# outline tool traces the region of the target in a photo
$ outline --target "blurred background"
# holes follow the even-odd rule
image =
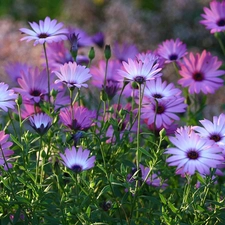
[[[105,44],[111,44],[117,41],[121,43],[125,42],[136,45],[140,51],[155,50],[160,43],[167,39],[173,39],[180,38],[180,40],[187,44],[188,51],[200,52],[204,49],[211,51],[212,54],[217,56],[222,60],[224,59],[218,43],[215,37],[199,23],[204,6],[208,7],[210,0],[31,0],[0,0],[0,65],[1,80],[5,80],[4,66],[8,63],[14,61],[26,62],[34,65],[40,63],[40,54],[43,48],[40,45],[33,47],[33,42],[28,43],[19,41],[22,36],[18,28],[29,27],[28,21],[32,22],[42,20],[48,15],[51,19],[56,19],[64,24],[84,29],[90,36],[100,31],[105,34]],[[215,96],[209,96],[210,101],[215,105],[214,98],[216,98],[220,109],[211,107],[208,108],[214,113],[218,113],[225,101],[224,93],[219,90]],[[168,68],[164,77],[169,78],[174,71],[173,68]]]

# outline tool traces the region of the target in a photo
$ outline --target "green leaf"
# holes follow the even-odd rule
[[[159,193],[159,196],[163,204],[166,204],[166,200],[164,196],[163,195]]]
[[[23,145],[22,147],[21,143],[19,143],[15,136],[11,134],[10,136],[12,140],[17,146],[21,148],[22,151],[23,149]]]
[[[168,205],[170,209],[171,209],[173,213],[176,213],[178,209],[169,201],[168,200]]]
[[[110,186],[108,185],[106,185],[101,191],[97,197],[97,199],[102,195],[105,193],[106,193],[110,190]]]
[[[141,152],[145,155],[149,157],[151,157],[150,153],[145,149],[140,147],[139,149],[140,151]]]

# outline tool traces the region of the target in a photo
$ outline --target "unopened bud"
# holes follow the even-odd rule
[[[105,47],[105,51],[104,52],[106,60],[110,59],[111,55],[111,50],[110,45],[106,45]]]

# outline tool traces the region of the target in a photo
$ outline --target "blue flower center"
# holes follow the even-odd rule
[[[178,57],[177,54],[171,54],[169,57],[170,60],[173,61],[177,60]]]
[[[137,83],[142,84],[145,82],[145,78],[142,76],[138,76],[133,79],[137,82]]]
[[[160,94],[155,93],[154,95],[153,93],[153,97],[159,99],[163,98],[164,97]]]
[[[42,93],[38,90],[32,90],[30,93],[30,95],[35,96],[40,96],[41,94]]]
[[[216,24],[221,27],[221,26],[225,26],[225,19],[221,19],[217,21]]]
[[[158,105],[157,110],[157,114],[163,114],[165,111],[165,107],[161,105]]]
[[[73,165],[71,169],[75,172],[78,173],[82,171],[82,167],[79,165]]]
[[[195,150],[191,150],[187,152],[187,157],[190,159],[195,160],[199,158],[199,153]]]

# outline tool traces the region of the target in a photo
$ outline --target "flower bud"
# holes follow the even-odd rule
[[[95,52],[94,47],[91,47],[91,48],[88,55],[89,59],[92,60],[95,58]]]
[[[110,45],[106,45],[105,47],[105,51],[104,52],[106,60],[109,60],[111,57],[111,50]]]

